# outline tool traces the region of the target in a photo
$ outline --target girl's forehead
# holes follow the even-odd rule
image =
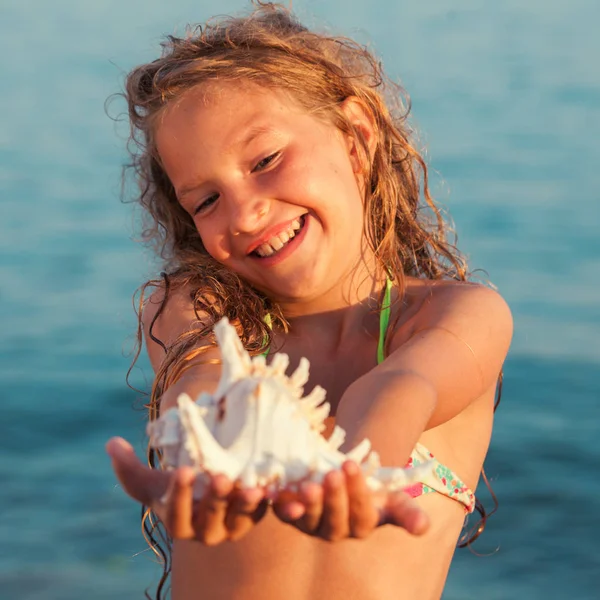
[[[192,132],[200,133],[214,141],[221,140],[228,146],[246,144],[260,134],[283,134],[287,131],[305,130],[308,123],[313,120],[309,112],[286,91],[271,87],[263,88],[250,82],[231,82],[204,84],[191,89],[177,99],[171,101],[165,108],[158,122],[156,136],[159,147],[166,139],[173,137],[179,138]],[[311,128],[318,125],[316,121],[311,123]]]
[[[206,83],[190,89],[167,105],[165,110],[166,114],[183,111],[187,117],[194,113],[223,113],[223,117],[229,113],[233,117],[255,112],[263,112],[274,117],[281,115],[307,113],[296,99],[288,92],[279,88],[271,87],[261,87],[251,82],[242,82],[226,81],[218,83]]]
[[[162,165],[178,193],[179,198],[187,188],[198,189],[198,182],[207,180],[224,170],[248,160],[250,154],[275,150],[293,143],[295,148],[321,147],[332,142],[338,131],[335,127],[316,118],[280,90],[261,89],[256,86],[244,86],[239,89],[232,85],[222,85],[208,90],[201,87],[191,90],[167,107],[155,132],[155,143]]]

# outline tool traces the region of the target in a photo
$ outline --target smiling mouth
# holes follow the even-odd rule
[[[288,230],[279,234],[260,246],[250,253],[251,256],[262,259],[271,257],[276,255],[281,251],[303,230],[306,219],[306,214],[305,214],[298,218],[298,226],[294,227],[293,226]]]

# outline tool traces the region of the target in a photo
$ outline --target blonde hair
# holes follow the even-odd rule
[[[140,317],[147,286],[163,287],[165,302],[173,289],[186,290],[200,319],[198,328],[182,334],[169,348],[153,337],[165,350],[166,356],[156,376],[148,407],[150,420],[158,417],[160,395],[213,340],[212,325],[223,316],[236,323],[246,349],[255,354],[271,344],[271,330],[264,322],[269,314],[274,327],[287,327],[286,319],[277,305],[234,273],[223,268],[206,251],[191,217],[179,204],[172,185],[161,164],[154,137],[156,123],[165,107],[194,87],[224,81],[248,81],[283,90],[314,115],[327,120],[344,133],[354,135],[368,158],[366,142],[352,126],[340,106],[346,98],[357,98],[373,119],[377,141],[373,157],[365,167],[365,235],[381,273],[391,277],[402,291],[406,277],[467,280],[467,263],[447,236],[451,230],[429,194],[427,166],[412,141],[413,133],[407,121],[410,105],[405,91],[386,77],[378,60],[368,49],[347,38],[313,33],[300,24],[286,8],[276,4],[258,2],[248,16],[220,18],[189,30],[184,38],[169,36],[164,43],[161,58],[136,68],[127,76],[125,93],[131,126],[130,163],[139,187],[138,201],[145,213],[143,240],[152,245],[165,262],[164,279],[150,281],[142,286],[139,301]],[[168,557],[154,539],[157,522],[148,510],[143,523],[150,545],[165,557],[165,574],[156,595],[160,598],[169,570]],[[149,464],[156,466],[157,455],[149,451]],[[138,357],[142,335],[141,320],[138,332]]]

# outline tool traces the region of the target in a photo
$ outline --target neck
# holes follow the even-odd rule
[[[332,352],[346,345],[347,340],[355,339],[357,334],[376,334],[378,326],[378,309],[385,284],[385,279],[378,275],[374,260],[368,263],[361,261],[361,268],[354,269],[338,281],[333,281],[331,286],[317,297],[303,299],[292,303],[281,302],[280,304],[290,324],[290,336],[297,338],[309,339],[328,348]]]

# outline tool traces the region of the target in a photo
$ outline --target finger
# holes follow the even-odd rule
[[[333,471],[326,475],[323,485],[323,511],[321,521],[318,532],[319,537],[331,541],[336,541],[344,538],[349,535],[348,510],[348,499],[343,472]]]
[[[287,523],[295,522],[303,516],[305,511],[304,505],[300,500],[297,492],[287,489],[283,489],[277,494],[273,500],[273,509],[276,516],[281,520]]]
[[[194,539],[195,533],[192,524],[193,500],[193,491],[194,473],[191,468],[184,467],[178,469],[172,473],[170,486],[166,496],[166,504],[164,510],[165,516],[163,520],[171,536],[175,539]]]
[[[312,535],[316,533],[319,527],[323,513],[323,486],[312,482],[306,482],[302,484],[300,492],[300,499],[304,506],[304,515],[298,521],[297,526],[304,532]]]
[[[113,469],[124,490],[130,497],[147,506],[151,506],[155,500],[163,496],[167,489],[169,481],[169,474],[143,465],[136,455],[132,447],[126,440],[117,437],[109,440],[106,445],[106,450],[111,459]]]
[[[391,524],[402,527],[409,533],[419,536],[425,533],[428,529],[430,525],[429,517],[416,503],[409,495],[403,492],[398,492],[390,496],[381,514],[379,525]]]
[[[234,493],[229,503],[225,520],[225,524],[228,534],[230,540],[235,541],[243,537],[264,515],[268,507],[268,505],[264,498],[264,491],[255,488],[253,489],[239,490]]]
[[[349,505],[349,524],[350,536],[358,538],[363,538],[369,535],[377,525],[379,520],[379,512],[375,506],[372,493],[367,486],[365,478],[362,472],[356,463],[349,461],[343,465],[343,471],[345,476]]]
[[[233,488],[232,482],[226,477],[221,475],[217,475],[212,478],[211,482],[206,494],[198,504],[194,512],[193,519],[193,525],[197,539],[210,546],[218,544],[227,539],[227,530],[225,524],[225,520],[227,512],[228,498]]]

